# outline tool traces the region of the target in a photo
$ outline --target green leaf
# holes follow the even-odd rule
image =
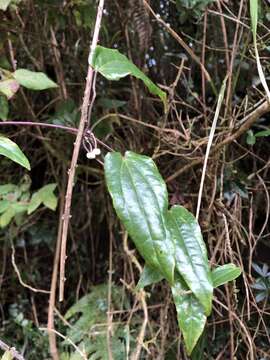
[[[34,90],[43,90],[51,88],[55,88],[59,86],[58,85],[47,77],[47,75],[41,72],[36,72],[30,71],[26,69],[18,69],[20,70],[16,70],[13,74],[14,78],[17,80],[19,84],[29,89]]]
[[[29,215],[35,211],[42,203],[42,199],[40,197],[38,192],[37,192],[33,194],[29,205],[28,208],[27,212],[28,214]]]
[[[204,314],[204,310],[202,306],[197,299],[191,292],[185,284],[183,280],[177,278],[177,280],[172,288],[172,292],[175,305],[176,306],[178,323],[183,335],[185,344],[187,351],[188,355],[191,354],[199,339],[203,332],[206,322],[206,315]]]
[[[6,200],[1,200],[0,203],[0,214],[4,213],[8,208],[10,204],[10,201]]]
[[[8,183],[9,184],[0,185],[0,194],[1,196],[9,193],[15,191],[15,190],[17,187],[16,185]]]
[[[3,96],[0,96],[0,118],[2,121],[6,121],[8,117],[9,108],[7,98]]]
[[[56,209],[57,205],[57,198],[54,193],[54,189],[55,190],[57,185],[54,183],[50,184],[48,184],[43,187],[33,194],[30,203],[28,207],[28,215],[35,211],[42,203],[48,208],[54,211]]]
[[[249,145],[254,145],[256,142],[256,136],[255,138],[254,134],[252,130],[248,130],[250,131],[247,131],[246,143]]]
[[[3,228],[9,224],[12,219],[15,215],[16,214],[15,210],[11,207],[9,207],[0,217],[0,228]]]
[[[155,164],[151,158],[130,152],[126,152],[123,158],[120,153],[108,153],[105,158],[105,176],[108,189],[113,201],[113,204],[118,216],[124,225],[141,255],[145,260],[147,264],[157,270],[171,283],[173,284],[175,263],[174,254],[174,248],[166,222],[166,216],[168,209],[168,197],[166,185],[159,172]]]
[[[10,351],[6,351],[2,357],[1,356],[1,360],[12,360],[13,358],[13,357]],[[1,6],[0,7],[1,10]],[[1,2],[0,4],[1,5]]]
[[[43,199],[43,203],[45,206],[51,210],[55,211],[57,206],[57,197],[53,194],[55,193],[50,193],[49,196]]]
[[[9,5],[12,1],[13,0],[0,0],[0,10],[6,11]]]
[[[220,266],[212,270],[212,275],[213,283],[215,288],[235,279],[241,274],[241,269],[233,264],[225,264],[227,265]]]
[[[100,98],[97,103],[105,109],[109,109],[107,110],[113,109],[117,109],[126,105],[128,103],[125,101],[118,100],[116,99],[104,98]]]
[[[265,137],[270,136],[270,129],[268,129],[266,130],[260,131],[255,134],[255,137]]]
[[[151,285],[160,281],[164,278],[157,270],[152,268],[146,264],[140,276],[140,278],[136,288],[137,291],[142,289],[147,286]]]
[[[256,58],[257,68],[260,80],[263,86],[268,98],[268,101],[270,101],[270,91],[264,73],[261,63],[257,44],[257,34],[258,14],[258,0],[250,0],[249,3],[250,3],[250,7],[251,25],[253,37],[255,56]]]
[[[18,91],[19,87],[19,86],[18,82],[14,79],[5,79],[0,81],[0,96],[1,94],[5,96],[9,99],[13,97],[14,94]]]
[[[250,13],[251,19],[252,31],[254,39],[256,38],[257,32],[258,13],[258,0],[250,0]]]
[[[89,58],[89,64],[97,71],[109,80],[118,80],[128,75],[131,75],[143,81],[146,86],[151,93],[160,97],[163,102],[165,109],[166,107],[166,93],[157,86],[136,66],[125,56],[121,54],[118,50],[106,48],[101,46],[97,46],[94,54],[92,58],[93,59]]]
[[[11,204],[11,208],[13,209],[16,214],[19,213],[27,211],[28,207],[28,204],[21,202],[16,202]]]
[[[2,155],[19,164],[29,170],[30,170],[30,165],[28,160],[16,143],[15,143],[6,137],[0,136],[0,155]]]
[[[171,208],[169,212],[169,224],[175,245],[175,250],[176,268],[199,301],[204,307],[206,315],[211,314],[213,291],[213,287],[211,273],[208,262],[207,251],[201,233],[200,227],[195,218],[190,212],[183,207],[176,205]]]

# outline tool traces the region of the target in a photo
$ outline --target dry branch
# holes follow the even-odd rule
[[[79,153],[82,141],[85,128],[90,114],[89,113],[90,98],[93,91],[94,70],[89,64],[84,95],[79,126],[74,146],[70,169],[68,171],[69,176],[65,198],[65,202],[63,220],[63,224],[61,240],[60,274],[60,281],[59,300],[63,302],[64,296],[65,270],[66,254],[66,249],[71,205],[75,174]],[[97,13],[96,21],[92,43],[90,51],[89,58],[93,56],[98,40],[102,17],[104,4],[104,0],[100,0]]]

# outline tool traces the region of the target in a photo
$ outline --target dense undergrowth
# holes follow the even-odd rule
[[[109,81],[98,75],[96,81],[96,98],[91,119],[92,129],[96,137],[110,148],[122,152],[130,150],[153,157],[167,183],[170,205],[181,204],[195,215],[205,154],[217,104],[217,97],[224,78],[228,75],[224,99],[220,111],[206,172],[199,220],[212,266],[231,262],[241,267],[244,273],[236,281],[215,290],[213,311],[203,335],[193,355],[192,359],[270,359],[269,298],[270,285],[269,216],[270,205],[269,190],[269,107],[258,75],[251,29],[248,1],[149,1],[113,0],[105,2],[100,39],[102,46],[119,49],[168,94],[168,108],[166,112],[160,99],[150,94],[137,79],[128,77],[118,82]],[[0,132],[18,143],[32,163],[30,173],[1,157],[0,185],[15,184],[10,200],[35,193],[47,184],[56,184],[58,207],[54,212],[42,204],[34,213],[19,215],[0,230],[0,314],[1,318],[0,339],[18,350],[27,359],[52,359],[47,330],[49,294],[67,181],[75,134],[60,128],[7,125],[7,121],[39,122],[78,128],[90,42],[96,15],[96,2],[88,0],[56,1],[15,0],[5,11],[0,11],[0,75],[4,70],[13,71],[18,67],[46,73],[60,87],[43,91],[33,91],[22,88],[7,102],[5,96],[0,96],[0,122]],[[99,161],[87,159],[85,151],[81,149],[76,175],[69,230],[66,269],[65,300],[56,303],[53,312],[56,341],[60,359],[82,359],[76,345],[92,359],[130,359],[140,350],[138,359],[188,359],[178,327],[170,289],[164,281],[146,288],[146,292],[136,293],[135,289],[144,261],[133,248],[115,215],[104,181],[103,159],[108,149],[102,146]],[[267,1],[260,1],[257,44],[265,79],[269,79],[269,29],[270,7]],[[139,335],[145,325],[143,340]]]

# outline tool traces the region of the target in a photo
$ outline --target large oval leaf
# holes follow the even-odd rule
[[[105,176],[108,189],[113,200],[113,204],[118,216],[123,223],[129,234],[135,243],[138,250],[147,263],[159,271],[171,283],[173,284],[175,263],[174,256],[174,247],[165,220],[168,209],[168,196],[166,186],[155,164],[151,158],[130,152],[126,152],[125,157],[122,157],[120,153],[108,153],[105,158]]]
[[[17,69],[13,74],[14,77],[19,84],[29,89],[34,90],[43,90],[51,88],[55,88],[59,86],[58,85],[50,79],[47,76],[47,75],[41,72],[35,72],[25,69]]]
[[[211,272],[209,267],[206,248],[201,233],[200,227],[195,218],[190,212],[183,207],[176,205],[169,210],[169,224],[172,236],[175,243],[175,253],[176,267],[178,271],[184,279],[186,283],[203,306],[207,315],[211,314],[213,291]]]
[[[185,284],[178,276],[177,280],[172,288],[172,292],[175,305],[176,306],[178,323],[183,335],[185,344],[187,351],[188,355],[191,354],[199,339],[204,329],[206,322],[206,316],[204,312],[204,308],[197,299],[191,292]]]
[[[19,164],[29,170],[30,170],[30,165],[28,160],[16,143],[15,143],[6,137],[0,136],[0,155],[2,155]]]
[[[136,66],[125,56],[121,54],[118,50],[106,48],[101,46],[97,46],[94,54],[92,58],[89,58],[89,62],[92,67],[106,78],[109,80],[118,80],[128,75],[131,75],[143,81],[146,86],[151,93],[160,97],[163,102],[166,108],[166,93],[157,86]]]

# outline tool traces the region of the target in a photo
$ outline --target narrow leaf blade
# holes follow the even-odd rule
[[[47,76],[47,75],[41,72],[35,72],[25,69],[17,69],[13,74],[14,77],[20,85],[32,90],[43,90],[51,88],[55,88],[59,86],[58,85],[50,79]]]
[[[233,264],[225,264],[227,265],[220,266],[216,268],[212,271],[212,274],[213,284],[215,288],[220,286],[239,277],[241,273],[241,269]]]
[[[126,152],[125,157],[122,157],[120,153],[108,153],[105,158],[105,177],[109,192],[113,200],[113,204],[118,216],[124,225],[135,244],[138,250],[148,265],[158,270],[171,283],[173,283],[175,262],[174,257],[174,247],[167,226],[165,217],[168,209],[168,197],[166,185],[158,171],[157,167],[151,158],[130,152]]]
[[[206,322],[206,316],[203,307],[197,299],[191,292],[181,279],[177,280],[172,288],[173,297],[177,312],[177,317],[179,326],[183,334],[184,340],[188,355],[191,354],[199,339],[203,332]]]
[[[190,289],[204,308],[207,315],[209,315],[212,307],[213,287],[211,273],[208,262],[207,253],[201,232],[200,227],[195,218],[190,212],[183,207],[176,205],[170,209],[169,214],[170,226],[172,237],[175,243],[175,249],[176,267]]]
[[[270,129],[268,129],[266,130],[260,131],[255,134],[255,137],[265,137],[270,136]]]
[[[2,155],[19,164],[29,170],[30,170],[30,164],[28,160],[16,143],[5,137],[1,136],[0,137],[0,155]]]
[[[257,34],[258,14],[258,0],[250,0],[250,9],[251,25],[253,37],[254,47],[257,66],[257,68],[260,80],[263,86],[268,98],[268,101],[270,101],[270,91],[263,71],[258,50],[257,41]]]

